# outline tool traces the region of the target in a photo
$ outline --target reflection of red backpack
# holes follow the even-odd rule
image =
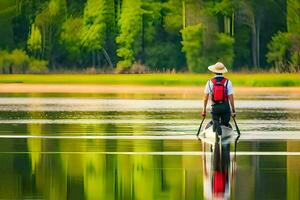
[[[217,171],[216,171],[213,178],[213,193],[216,194],[223,194],[225,191],[225,173],[224,173]]]
[[[212,100],[215,102],[221,102],[226,101],[228,100],[227,89],[227,84],[228,82],[226,78],[223,78],[223,79],[219,81],[215,78],[211,80],[213,84]],[[226,82],[226,87],[225,85]]]

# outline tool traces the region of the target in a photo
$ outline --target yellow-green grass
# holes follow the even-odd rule
[[[95,84],[118,85],[122,84],[125,85],[155,85],[178,86],[195,86],[204,85],[209,78],[214,76],[211,74],[139,74],[70,74],[51,74],[47,75],[0,75],[0,83],[19,83],[42,84]],[[232,80],[232,81],[235,86],[277,87],[284,86],[300,86],[300,74],[286,74],[264,73],[249,74],[239,73],[232,73],[225,76]]]

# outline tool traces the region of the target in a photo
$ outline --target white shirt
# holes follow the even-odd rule
[[[204,92],[206,94],[207,94],[211,95],[212,93],[213,88],[213,84],[211,80],[208,80],[205,87]],[[225,87],[226,85],[227,84],[227,95],[230,95],[234,93],[231,81],[229,80],[228,79],[228,83],[225,82]],[[223,77],[223,75],[217,75],[214,77]]]

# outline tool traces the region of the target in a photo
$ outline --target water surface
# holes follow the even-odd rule
[[[195,137],[200,121],[199,112],[202,106],[199,100],[166,98],[142,99],[79,96],[57,97],[50,96],[34,97],[24,96],[15,97],[3,95],[0,99],[0,199],[209,199],[213,198],[236,199],[300,199],[300,99],[257,98],[253,100],[247,99],[237,100],[238,122],[242,134],[237,143],[222,145],[211,145],[203,142]]]

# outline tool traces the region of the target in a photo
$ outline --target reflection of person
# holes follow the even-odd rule
[[[204,193],[205,199],[230,199],[231,181],[233,181],[235,173],[234,174],[235,166],[235,157],[231,161],[230,154],[230,144],[225,144],[215,143],[211,150],[212,152],[211,156],[209,156],[205,153],[203,157],[204,183]],[[203,151],[205,148],[205,144],[203,144]]]
[[[213,188],[212,193],[213,191],[213,196],[218,198],[222,198],[226,197],[229,193],[230,187],[229,181],[230,165],[230,144],[222,145],[222,146],[221,150],[219,145],[215,145],[213,163],[213,168],[214,166],[212,177],[213,184]]]
[[[212,105],[211,103],[212,108],[211,110],[212,118],[214,126],[213,127],[213,131],[217,131],[221,135],[220,123],[221,121],[221,125],[229,126],[230,116],[231,112],[230,109],[230,105],[232,109],[232,115],[234,118],[236,114],[235,111],[233,89],[231,81],[225,78],[223,74],[227,72],[226,67],[221,62],[217,62],[217,63],[213,65],[208,67],[209,70],[215,74],[214,79],[208,80],[204,90],[204,102],[202,116],[205,117],[206,115],[206,109],[209,96],[211,97]],[[229,101],[231,102],[229,106]]]

